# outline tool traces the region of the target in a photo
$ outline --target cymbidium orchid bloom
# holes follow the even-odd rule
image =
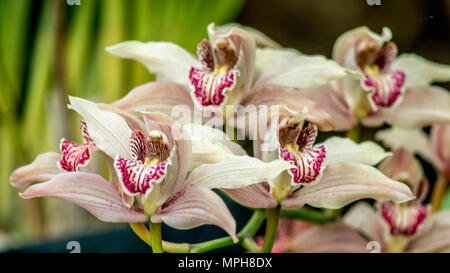
[[[333,49],[333,59],[345,68],[359,71],[365,76],[361,79],[343,78],[335,82],[317,87],[302,89],[301,94],[314,101],[325,109],[335,118],[337,130],[349,130],[360,122],[367,127],[377,127],[386,122],[392,125],[407,127],[420,127],[442,122],[450,122],[450,96],[447,90],[439,87],[429,85],[435,82],[445,82],[450,80],[450,66],[435,63],[413,54],[402,54],[397,57],[397,48],[395,43],[391,42],[392,34],[388,28],[384,28],[381,35],[376,34],[366,27],[360,27],[343,34],[337,39]]]
[[[401,148],[394,151],[393,155],[387,158],[380,164],[379,169],[388,176],[403,182],[409,186],[417,198],[406,203],[400,204],[394,204],[390,202],[384,202],[376,204],[377,212],[368,204],[364,202],[360,202],[353,206],[344,216],[342,222],[307,228],[289,243],[290,251],[303,252],[324,252],[343,252],[341,244],[337,244],[336,238],[346,238],[345,245],[348,252],[367,252],[371,251],[380,252],[448,252],[450,245],[450,211],[441,211],[430,215],[428,206],[422,204],[428,190],[428,183],[424,177],[420,164],[407,150]],[[311,237],[315,238],[312,245],[306,241]]]
[[[203,130],[211,134],[224,134],[220,131],[199,125],[187,125],[179,127],[163,113],[130,113],[108,105],[97,104],[80,98],[70,97],[70,107],[83,117],[82,130],[85,141],[83,145],[70,144],[74,149],[61,148],[62,156],[56,153],[46,153],[38,156],[34,162],[18,169],[11,176],[12,186],[25,187],[34,182],[46,181],[29,187],[19,195],[23,198],[54,197],[72,202],[86,209],[102,221],[113,222],[144,222],[149,220],[153,223],[163,222],[175,228],[186,229],[206,224],[212,224],[221,227],[236,241],[235,221],[220,197],[210,189],[215,188],[239,188],[274,178],[289,167],[284,161],[266,163],[246,155],[238,145],[224,138],[218,140],[198,139],[198,131]],[[88,161],[80,161],[80,155],[86,154],[92,146],[105,158],[110,168],[110,182],[85,166]],[[60,169],[59,165],[71,167]],[[196,139],[191,139],[191,135],[196,135]]]
[[[450,123],[439,123],[432,126],[429,138],[422,129],[408,129],[395,127],[377,132],[375,138],[382,141],[387,146],[393,149],[404,148],[414,154],[418,154],[433,165],[438,173],[438,178],[433,188],[433,192],[431,198],[434,212],[439,209],[444,195],[447,189],[450,178]]]
[[[392,200],[398,203],[410,200],[413,196],[409,188],[404,184],[390,179],[371,166],[376,164],[388,155],[383,149],[374,143],[368,142],[357,144],[349,139],[337,137],[333,137],[320,144],[315,144],[318,131],[316,125],[312,123],[305,125],[306,111],[299,113],[294,112],[289,115],[280,115],[279,131],[275,131],[273,127],[256,141],[254,141],[254,152],[256,156],[266,162],[274,160],[283,160],[290,164],[291,168],[283,172],[276,178],[263,183],[253,185],[237,190],[224,190],[230,197],[243,205],[256,208],[273,208],[279,205],[285,208],[299,208],[307,204],[316,207],[329,208],[333,209],[342,207],[356,200],[364,198],[372,198],[382,201]]]
[[[234,24],[217,27],[213,23],[207,27],[209,39],[199,42],[197,50],[198,60],[185,50],[174,44],[166,42],[152,42],[144,43],[136,41],[128,41],[106,48],[108,52],[119,57],[135,59],[145,65],[149,71],[157,75],[157,82],[138,87],[133,90],[123,99],[114,104],[122,109],[130,107],[152,109],[161,105],[166,105],[166,112],[170,107],[181,103],[190,107],[195,106],[201,109],[218,109],[229,118],[233,117],[232,113],[237,105],[241,104],[243,99],[248,101],[249,97],[262,96],[266,87],[276,86],[281,89],[286,88],[305,88],[320,85],[345,76],[362,77],[360,73],[343,68],[335,62],[327,59],[322,56],[306,56],[292,49],[277,49],[279,45],[261,33],[253,29]],[[276,100],[277,94],[270,94],[270,98]],[[167,88],[176,90],[176,97],[173,92],[168,92]],[[224,109],[225,105],[232,106]]]

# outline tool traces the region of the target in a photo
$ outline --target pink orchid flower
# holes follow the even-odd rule
[[[450,96],[446,89],[429,85],[435,82],[446,82],[450,80],[450,66],[435,63],[413,54],[404,54],[397,56],[397,48],[395,43],[391,42],[392,34],[388,28],[384,28],[381,35],[376,34],[366,27],[360,27],[343,34],[337,39],[333,49],[333,59],[345,68],[358,71],[363,74],[363,79],[357,79],[346,77],[332,83],[316,87],[300,90],[301,94],[314,101],[328,111],[335,119],[337,130],[349,130],[360,122],[365,126],[374,127],[380,126],[385,122],[389,124],[404,127],[421,127],[437,123],[450,121]]]
[[[340,208],[356,200],[364,198],[372,198],[382,201],[392,200],[399,203],[407,201],[413,198],[411,191],[406,185],[388,178],[379,171],[371,166],[376,164],[388,155],[381,147],[371,142],[355,143],[349,139],[337,137],[333,137],[320,144],[315,144],[318,132],[317,125],[310,123],[304,127],[306,111],[300,113],[285,111],[279,123],[278,131],[271,129],[254,142],[254,152],[256,157],[266,162],[274,160],[285,160],[291,167],[272,180],[237,190],[229,189],[224,190],[231,198],[246,206],[257,208],[273,208],[280,204],[283,208],[299,208],[307,204],[316,207],[336,209]],[[273,147],[268,143],[276,139]],[[262,148],[269,146],[273,149]]]
[[[109,53],[124,58],[130,58],[138,61],[145,65],[149,71],[156,74],[158,81],[135,88],[123,99],[114,104],[123,109],[131,107],[149,109],[164,108],[167,112],[175,105],[181,104],[202,109],[222,109],[228,105],[232,111],[245,98],[254,94],[254,90],[263,88],[267,86],[276,86],[294,88],[305,88],[327,83],[332,80],[341,78],[347,75],[362,77],[359,73],[343,68],[335,62],[327,59],[322,56],[306,56],[292,49],[279,49],[279,45],[260,32],[251,28],[233,24],[217,27],[213,23],[207,27],[209,40],[205,40],[198,44],[197,52],[198,60],[188,52],[173,43],[165,42],[152,42],[144,43],[136,41],[127,41],[106,49]],[[166,92],[168,87],[174,92]]]
[[[290,248],[297,252],[367,252],[371,251],[380,252],[448,252],[450,248],[450,211],[441,211],[430,215],[428,205],[421,205],[428,191],[428,182],[423,177],[423,172],[419,163],[410,152],[404,149],[397,149],[392,156],[387,158],[380,164],[379,169],[389,177],[402,181],[407,184],[418,198],[403,204],[394,204],[386,202],[376,204],[379,212],[375,212],[371,206],[364,202],[360,202],[353,206],[344,216],[342,222],[320,226],[316,225],[304,231],[291,241]],[[338,244],[338,238],[347,238]],[[314,238],[311,243],[307,238]]]
[[[18,187],[27,187],[33,182],[46,181],[43,183],[32,185],[19,195],[23,198],[50,197],[60,198],[76,204],[84,208],[102,221],[113,222],[144,222],[150,219],[154,223],[163,222],[175,228],[186,229],[206,224],[213,224],[222,228],[236,240],[234,220],[221,198],[210,189],[215,188],[239,188],[271,179],[289,167],[282,161],[266,163],[246,155],[238,145],[224,138],[216,140],[189,138],[200,130],[204,130],[211,135],[224,133],[212,128],[199,125],[186,125],[182,128],[175,125],[166,115],[158,113],[130,113],[108,105],[97,104],[80,98],[70,97],[70,107],[83,117],[82,128],[84,144],[69,143],[63,139],[61,147],[62,156],[52,152],[41,154],[31,164],[17,169],[11,176],[12,185]],[[110,182],[86,166],[91,156],[91,149],[104,156],[110,168]]]

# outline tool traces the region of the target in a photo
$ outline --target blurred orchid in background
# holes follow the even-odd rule
[[[300,93],[325,108],[335,118],[336,130],[347,130],[351,129],[360,122],[364,125],[370,127],[379,127],[385,122],[389,124],[404,127],[421,127],[437,123],[450,121],[450,96],[446,90],[437,86],[430,86],[434,82],[446,82],[450,80],[450,66],[435,63],[413,54],[402,54],[397,57],[397,46],[391,41],[392,33],[388,28],[384,28],[381,36],[373,32],[366,27],[360,27],[342,34],[336,41],[333,50],[333,59],[345,68],[358,71],[364,75],[364,79],[358,80],[347,77],[329,84],[300,90]]]

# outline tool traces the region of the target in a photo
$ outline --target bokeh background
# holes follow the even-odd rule
[[[10,186],[9,177],[14,169],[30,162],[41,152],[58,150],[59,140],[63,137],[75,141],[79,140],[79,117],[67,110],[67,94],[108,103],[122,97],[134,87],[155,79],[142,65],[109,55],[103,48],[125,40],[160,41],[173,41],[195,54],[196,44],[206,37],[206,26],[212,21],[218,25],[235,22],[257,28],[284,46],[295,48],[306,54],[320,54],[330,57],[334,42],[341,33],[364,24],[379,33],[384,25],[391,29],[400,52],[413,52],[439,63],[450,64],[450,0],[381,0],[381,5],[369,5],[367,0],[217,0],[0,0],[0,250],[66,252],[66,242],[73,239],[82,242],[83,249],[92,252],[148,251],[147,247],[134,237],[127,225],[102,223],[82,209],[63,201],[52,199],[21,200],[16,193],[21,191]],[[164,237],[178,241],[194,241],[223,235],[222,231],[208,227],[191,232],[176,232],[166,227]],[[250,212],[229,201],[234,215],[238,218],[238,227],[243,225]],[[104,162],[94,162],[98,168],[105,168]],[[450,84],[442,84],[445,88],[450,89]]]

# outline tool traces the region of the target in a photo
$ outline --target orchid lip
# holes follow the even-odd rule
[[[382,203],[380,208],[382,217],[390,227],[390,235],[399,235],[410,236],[416,233],[419,227],[423,222],[427,215],[428,211],[428,207],[421,205],[414,205],[408,206],[405,204],[393,204],[388,202],[386,203]]]

